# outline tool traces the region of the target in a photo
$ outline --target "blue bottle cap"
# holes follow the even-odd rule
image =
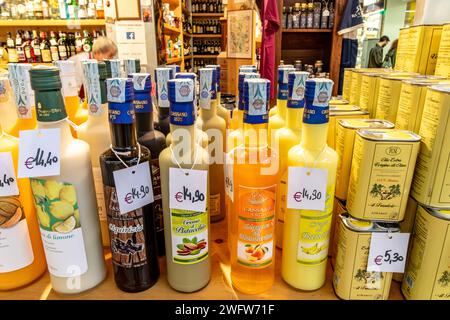
[[[190,79],[194,81],[196,81],[197,77],[198,76],[194,73],[190,73],[186,72],[180,73],[181,72],[177,73],[176,73],[174,78],[177,79]]]
[[[260,78],[260,74],[258,73],[244,73],[240,72],[239,75],[238,89],[239,93],[238,109],[240,110],[244,110],[244,102],[243,98],[244,84],[244,80],[249,79]]]
[[[288,98],[288,74],[293,71],[295,71],[295,69],[294,68],[286,67],[283,66],[278,68],[278,95],[277,99],[282,100],[287,100]]]
[[[208,68],[212,68],[216,70],[216,78],[217,88],[217,92],[219,92],[221,91],[220,86],[220,69],[221,71],[220,65],[207,65],[204,67]]]
[[[156,92],[157,91],[158,106],[161,108],[169,108],[168,91],[167,83],[172,77],[171,78],[172,69],[168,67],[156,67],[155,70]]]
[[[125,78],[112,78],[106,80],[107,89],[108,109],[109,119],[112,124],[132,124],[135,119],[135,113],[133,99],[134,101],[134,94],[133,83],[131,79]]]
[[[175,76],[175,74],[180,72],[181,70],[180,66],[175,64],[171,64],[173,65],[167,65],[165,66],[171,69],[171,78],[172,80]]]
[[[244,102],[244,122],[250,124],[260,124],[268,122],[268,104],[270,100],[270,81],[266,79],[257,78],[255,79],[246,79],[244,82],[244,92],[243,96]]]
[[[217,88],[215,74],[216,69],[208,68],[199,68],[200,90],[200,107],[204,109],[210,109],[210,104],[211,100],[216,99],[216,92]]]
[[[305,102],[306,102],[304,111],[303,122],[309,124],[321,124],[329,122],[329,102],[331,98],[333,86],[333,81],[329,79],[319,78],[312,79],[307,79],[305,87]]]
[[[135,109],[136,113],[147,113],[152,112],[152,105],[151,92],[152,88],[151,79],[151,75],[147,73],[132,73],[127,77],[132,78],[134,91],[135,95],[134,100]]]
[[[187,126],[193,125],[195,121],[194,96],[194,83],[192,79],[172,79],[168,81],[168,87],[170,106],[170,123],[174,125]]]
[[[306,81],[310,73],[302,71],[294,71],[289,73],[288,78],[289,78],[288,87],[289,91],[288,98],[288,108],[303,108],[305,103],[305,89]]]
[[[127,76],[132,73],[138,73],[141,71],[140,60],[136,58],[132,58],[128,59],[124,59],[124,69],[125,73]]]

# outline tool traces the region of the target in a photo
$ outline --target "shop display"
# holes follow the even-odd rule
[[[222,13],[223,11],[222,1],[220,0],[207,0],[209,1],[203,0],[193,0],[192,3],[192,13]]]
[[[442,32],[436,64],[435,73],[436,76],[440,76],[449,77],[450,75],[450,24],[445,24],[442,28]]]
[[[318,28],[327,29],[332,29],[334,25],[334,4],[332,0],[325,0],[319,1],[309,0],[306,2],[297,2],[293,7],[291,6],[287,8],[283,7],[281,24],[283,28],[290,29],[300,29],[311,28],[320,29]]]
[[[220,34],[222,30],[221,29],[221,25],[219,21],[217,20],[201,20],[193,22],[192,27],[192,33],[195,34]]]
[[[280,66],[278,68],[278,80],[277,99],[277,103],[275,107],[270,110],[269,117],[269,140],[272,134],[272,130],[280,129],[280,128],[284,127],[286,119],[286,114],[288,95],[288,73],[296,70],[292,67]]]

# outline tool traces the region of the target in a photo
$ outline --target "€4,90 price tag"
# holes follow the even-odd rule
[[[287,208],[292,209],[312,210],[325,211],[328,171],[329,170],[323,169],[300,167],[288,167],[288,181]]]
[[[176,209],[193,211],[204,212],[206,211],[207,203],[207,180],[208,178],[206,170],[193,170],[174,168],[170,168],[169,175],[169,192],[170,200],[169,204],[171,209]]]
[[[386,272],[394,272],[403,273],[404,271],[410,233],[373,233],[371,239],[368,261],[367,271]]]
[[[117,194],[118,201],[119,205],[120,213],[123,214],[136,210],[154,201],[154,199],[149,161],[134,166],[115,171],[113,173]]]
[[[19,195],[19,190],[17,184],[17,180],[15,175],[13,163],[12,156],[10,152],[1,152],[0,155],[0,196],[14,196]]]

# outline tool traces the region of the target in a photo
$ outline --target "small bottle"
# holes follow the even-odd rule
[[[334,25],[335,11],[334,2],[331,0],[329,6],[329,12],[330,10],[329,16],[328,27],[329,29],[333,29]]]
[[[51,30],[50,36],[50,40],[49,42],[50,46],[51,58],[53,62],[60,60],[58,45],[58,43],[56,39],[56,34],[52,31]]]
[[[308,2],[307,20],[307,23],[306,28],[313,28],[314,18],[314,3],[310,2],[309,4]]]
[[[33,30],[32,33],[32,40],[31,45],[33,48],[34,55],[35,57],[34,59],[35,63],[41,63],[42,61],[42,55],[40,47],[41,43],[38,35],[36,30]]]
[[[327,29],[329,20],[330,12],[328,8],[329,2],[327,1],[323,1],[322,6],[321,23],[320,28],[323,29]]]
[[[68,56],[66,40],[66,34],[61,32],[59,33],[58,48],[58,53],[61,61],[62,60],[67,60]]]
[[[227,129],[230,125],[231,119],[231,115],[229,110],[222,106],[221,101],[221,82],[220,84],[221,76],[221,70],[220,65],[207,65],[204,67],[208,68],[212,68],[216,69],[216,73],[217,97],[217,114],[225,120],[227,125]]]
[[[42,60],[43,63],[51,63],[52,61],[52,53],[50,48],[50,44],[48,40],[47,39],[47,35],[45,32],[41,32],[41,41],[40,45]]]
[[[282,16],[281,25],[282,28],[286,28],[287,26],[287,15],[286,8],[287,7],[283,6]]]
[[[168,135],[170,131],[169,120],[169,108],[168,91],[167,82],[173,78],[172,73],[172,69],[168,67],[156,67],[155,70],[156,94],[157,98],[158,112],[158,122],[156,127],[160,131],[165,135]]]
[[[287,18],[287,29],[292,29],[293,27],[293,8],[291,7],[289,7],[289,12]]]
[[[8,32],[7,35],[7,42],[6,40],[7,45],[8,57],[8,61],[11,63],[18,63],[19,61],[18,54],[17,56],[17,51],[14,40],[10,32]]]
[[[301,13],[300,8],[300,3],[295,3],[293,15],[293,28],[296,29],[300,28],[300,17]]]
[[[300,23],[300,27],[301,29],[305,29],[307,26],[307,3],[301,3],[301,10]]]

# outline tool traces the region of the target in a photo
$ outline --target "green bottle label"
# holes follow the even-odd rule
[[[37,91],[36,89],[35,94],[36,99],[37,119],[40,122],[49,122],[58,121],[63,119],[67,117],[67,114],[65,108],[64,100],[61,94],[60,90],[46,91]]]

